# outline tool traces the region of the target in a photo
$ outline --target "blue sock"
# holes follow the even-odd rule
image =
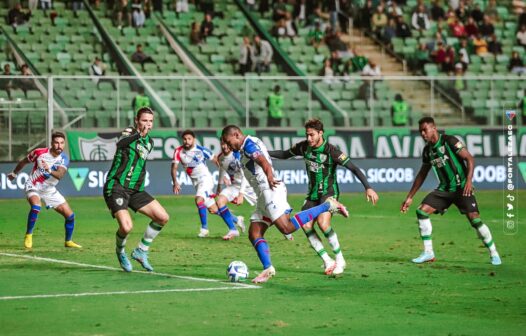
[[[70,216],[66,218],[65,223],[65,241],[70,241],[72,237],[73,232],[75,223],[75,218],[74,214],[71,214]]]
[[[262,264],[264,269],[268,268],[268,267],[272,266],[272,264],[270,258],[270,252],[269,247],[265,239],[263,238],[257,238],[252,242],[254,247],[256,250],[259,258]]]
[[[290,219],[293,224],[297,230],[304,226],[304,224],[314,220],[321,214],[328,211],[330,206],[326,201],[324,203],[309,209],[299,212],[292,217]]]
[[[41,209],[41,207],[37,205],[33,205],[32,204],[31,209],[28,214],[27,225],[26,234],[32,234],[38,215]]]
[[[202,202],[197,204],[199,216],[200,216],[201,226],[201,228],[206,229],[208,228],[207,220],[207,216],[208,212],[204,202]]]
[[[230,230],[236,230],[234,222],[234,218],[226,205],[218,209],[218,213],[222,218]]]

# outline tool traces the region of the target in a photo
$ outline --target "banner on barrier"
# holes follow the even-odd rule
[[[379,129],[359,131],[326,131],[330,142],[354,159],[363,158],[420,158],[425,144],[418,131],[401,128]],[[68,131],[67,133],[70,157],[71,161],[104,161],[112,159],[119,133]],[[460,138],[474,157],[503,157],[507,155],[507,140],[501,129],[459,128],[445,130],[446,134],[454,135]],[[150,133],[154,142],[154,149],[149,156],[149,160],[171,160],[174,151],[181,143],[179,131],[153,130]],[[269,150],[275,150],[288,149],[294,144],[305,139],[303,129],[296,132],[292,131],[278,131],[260,130],[249,133],[261,138]],[[217,131],[196,131],[197,143],[209,148],[215,153],[220,152],[220,142]],[[520,156],[526,156],[526,127],[518,129],[513,139],[514,153]]]

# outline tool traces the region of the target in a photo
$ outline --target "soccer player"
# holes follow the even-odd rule
[[[259,138],[246,135],[236,125],[229,125],[222,130],[222,140],[236,152],[240,153],[241,161],[246,178],[254,189],[258,197],[256,208],[250,219],[249,238],[256,251],[264,269],[252,282],[261,283],[268,281],[276,272],[271,261],[269,247],[264,235],[269,226],[274,224],[282,234],[289,234],[299,229],[307,223],[315,219],[324,212],[339,213],[348,218],[347,209],[334,198],[329,198],[322,204],[300,212],[291,217],[292,210],[287,200],[287,191],[286,186],[275,178],[272,162],[265,145]]]
[[[51,148],[38,148],[30,152],[25,158],[18,162],[14,170],[8,174],[8,179],[11,181],[15,179],[20,171],[29,163],[34,163],[30,176],[25,185],[25,192],[30,208],[27,221],[27,227],[24,242],[25,248],[31,249],[33,245],[33,233],[34,227],[41,209],[41,200],[44,200],[47,208],[53,208],[65,218],[65,247],[72,248],[81,248],[81,246],[72,241],[72,236],[75,224],[75,215],[68,203],[63,196],[56,188],[56,186],[66,173],[69,165],[69,160],[64,152],[65,142],[65,135],[60,132],[53,132],[51,139]]]
[[[305,162],[307,171],[309,175],[309,183],[307,196],[301,210],[305,210],[324,203],[329,196],[338,199],[340,194],[336,176],[336,170],[338,165],[346,167],[358,178],[364,187],[366,199],[375,205],[379,197],[368,183],[366,178],[359,168],[353,164],[347,156],[324,138],[324,124],[318,119],[310,119],[305,124],[306,140],[298,143],[288,150],[269,151],[269,156],[280,159],[286,159],[296,156],[302,156]],[[343,256],[336,232],[331,226],[331,213],[323,213],[317,219],[317,224],[329,242],[335,256],[335,261],[329,256],[311,221],[304,225],[303,229],[312,247],[324,262],[325,274],[336,276],[342,274],[346,266],[346,262]]]
[[[420,235],[424,246],[424,250],[419,257],[411,260],[415,263],[431,262],[435,260],[431,237],[432,229],[430,214],[435,213],[443,214],[454,203],[461,213],[466,215],[472,227],[476,230],[479,237],[489,250],[491,263],[495,265],[500,265],[501,261],[488,226],[483,223],[480,217],[476,200],[473,191],[472,180],[474,169],[474,159],[462,143],[456,137],[438,133],[433,117],[425,117],[419,120],[419,131],[426,144],[423,150],[423,160],[422,165],[405,200],[401,206],[401,212],[406,213],[413,201],[413,197],[423,183],[432,166],[440,180],[437,188],[426,196],[416,211],[419,225]]]
[[[212,214],[218,214],[225,222],[229,230],[223,239],[228,240],[240,235],[235,225],[236,223],[241,224],[243,219],[234,217],[226,205],[219,207],[214,199],[215,195],[213,191],[214,183],[213,178],[205,162],[213,157],[212,152],[207,148],[196,144],[194,131],[189,130],[185,130],[182,134],[183,145],[178,147],[174,152],[171,168],[171,172],[173,183],[173,190],[174,194],[179,194],[181,187],[177,180],[177,170],[180,162],[184,167],[196,190],[195,202],[197,207],[201,223],[201,228],[198,237],[204,238],[209,236],[208,221],[207,210]]]
[[[161,204],[145,191],[146,163],[147,157],[153,148],[153,141],[148,133],[153,128],[154,112],[150,107],[140,107],[137,112],[134,126],[125,129],[117,143],[117,148],[112,165],[108,173],[104,187],[104,199],[113,217],[117,220],[119,227],[116,233],[116,254],[121,267],[127,272],[132,272],[132,266],[126,254],[125,249],[127,238],[133,227],[133,223],[129,213],[128,208],[145,215],[151,219],[137,248],[132,251],[131,257],[138,262],[148,271],[154,271],[148,259],[148,252],[152,242],[169,220],[169,216]]]

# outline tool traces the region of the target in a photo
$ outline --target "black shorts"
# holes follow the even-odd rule
[[[151,203],[154,199],[151,195],[144,191],[138,191],[127,189],[116,183],[113,188],[109,191],[104,191],[104,198],[107,206],[110,210],[113,216],[117,211],[122,210],[126,210],[130,208],[136,212],[139,209]]]
[[[455,192],[447,192],[435,190],[426,196],[422,202],[422,204],[426,204],[436,209],[435,213],[443,214],[451,205],[451,204],[455,204],[459,210],[461,214],[466,214],[470,213],[479,212],[477,203],[474,195],[468,196],[463,196],[463,190],[459,190]]]
[[[310,199],[306,198],[303,205],[301,209],[303,211],[314,207],[324,203],[329,197],[333,197],[335,196],[333,195],[325,195],[320,198],[321,199],[315,200],[308,200]],[[336,197],[334,198],[338,199],[338,197]]]

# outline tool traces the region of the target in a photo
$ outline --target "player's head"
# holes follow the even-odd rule
[[[54,153],[59,154],[63,152],[65,145],[65,134],[57,131],[57,132],[52,133],[51,140],[51,149]]]
[[[234,125],[228,125],[223,129],[221,137],[222,141],[224,141],[232,150],[236,150],[236,151],[240,150],[243,144],[245,137],[243,133],[239,127]]]
[[[194,146],[195,142],[195,134],[192,130],[186,129],[188,130],[183,131],[181,138],[182,138],[184,150],[185,149],[187,150],[190,149]]]
[[[135,119],[135,122],[137,130],[144,130],[144,132],[141,132],[141,135],[144,136],[152,129],[153,125],[154,114],[153,110],[149,107],[144,106],[138,109]]]
[[[221,142],[221,151],[223,155],[227,155],[233,150],[228,146],[230,145],[226,144],[222,139]]]
[[[317,118],[313,118],[308,120],[305,124],[305,128],[307,141],[309,146],[314,147],[320,147],[323,142],[324,126],[321,120]]]
[[[419,130],[420,134],[422,137],[426,142],[430,142],[430,141],[434,143],[438,140],[438,132],[433,118],[431,117],[424,117],[419,120]]]

